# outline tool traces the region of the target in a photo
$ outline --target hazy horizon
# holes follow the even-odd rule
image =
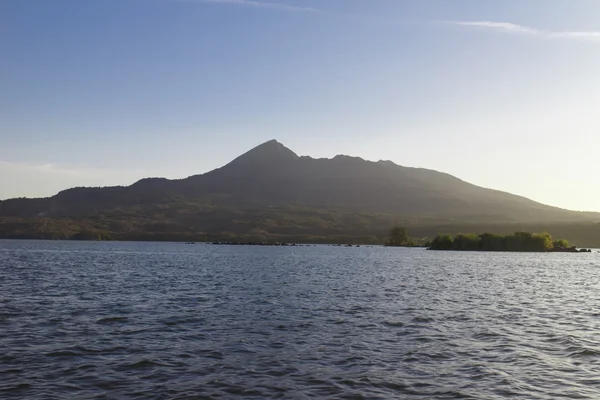
[[[298,0],[294,1],[226,0],[127,0],[46,2],[38,0],[6,0],[0,3],[0,87],[0,139],[0,199],[19,197],[45,197],[74,186],[127,186],[144,177],[181,178],[214,170],[261,143],[274,138],[298,154],[319,158],[345,154],[373,161],[390,160],[402,166],[426,168],[448,173],[476,185],[517,194],[548,205],[580,211],[600,211],[600,186],[593,184],[600,166],[600,123],[594,115],[600,103],[597,72],[600,68],[600,3],[593,1],[533,0],[526,3],[514,0],[484,4],[475,0],[400,2],[389,0]]]

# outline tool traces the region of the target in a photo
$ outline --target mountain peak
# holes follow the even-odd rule
[[[272,139],[252,149],[235,159],[231,164],[236,163],[236,164],[243,163],[267,163],[288,160],[294,160],[300,157],[295,153],[276,140]]]
[[[250,151],[261,149],[268,151],[275,152],[285,152],[294,154],[297,158],[297,155],[292,151],[279,142],[275,139],[272,139],[262,144],[257,146],[253,149]]]

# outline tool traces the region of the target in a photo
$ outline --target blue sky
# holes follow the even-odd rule
[[[600,2],[593,0],[453,0],[255,0],[0,0],[0,199],[21,196],[48,196],[71,186],[127,185],[145,176],[183,177],[215,169],[257,144],[275,138],[299,154],[325,158],[345,153],[371,160],[388,159],[402,165],[431,168],[447,172],[478,185],[503,190],[565,208],[600,211],[600,120],[596,115],[600,105]]]

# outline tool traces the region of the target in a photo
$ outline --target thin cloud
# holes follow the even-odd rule
[[[96,170],[58,166],[58,165],[52,163],[44,164],[37,164],[19,163],[0,160],[0,170],[4,169],[34,172],[38,174],[44,174],[82,177],[86,177],[99,175],[100,171]]]
[[[449,22],[456,25],[484,28],[510,33],[514,33],[529,34],[536,35],[540,33],[538,30],[524,26],[506,22],[479,21],[467,22],[459,21],[455,22]]]
[[[451,21],[450,24],[469,27],[492,30],[505,33],[514,34],[518,34],[547,38],[585,40],[596,40],[600,41],[600,31],[552,31],[542,30],[522,25],[506,22],[482,21]]]
[[[0,179],[4,172],[26,172],[33,173],[39,176],[47,176],[51,175],[55,176],[72,177],[99,178],[110,176],[127,176],[144,177],[153,176],[151,177],[165,176],[175,179],[184,176],[189,176],[189,171],[176,169],[164,169],[158,170],[139,168],[128,168],[126,173],[121,169],[114,168],[90,167],[83,167],[50,163],[39,164],[8,161],[0,160]]]
[[[317,8],[296,6],[288,4],[269,2],[260,1],[254,0],[196,0],[197,2],[206,3],[225,5],[242,6],[258,8],[270,9],[286,11],[299,12],[311,12],[315,13],[323,11]],[[190,1],[194,0],[187,0]]]

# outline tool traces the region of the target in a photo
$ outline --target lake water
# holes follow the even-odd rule
[[[445,253],[418,249],[314,247],[246,247],[145,243],[0,241],[0,399],[200,399],[328,398],[337,399],[506,399],[600,399],[600,254]]]

